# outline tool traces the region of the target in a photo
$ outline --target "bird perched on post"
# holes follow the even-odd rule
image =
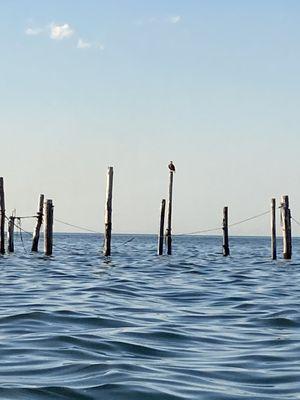
[[[170,160],[170,164],[168,166],[169,170],[173,172],[175,172],[175,167],[172,160],[171,162]]]

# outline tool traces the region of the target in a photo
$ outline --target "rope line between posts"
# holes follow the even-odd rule
[[[55,219],[54,217],[54,221],[68,226],[83,230],[88,232],[93,233],[99,234],[99,232],[92,230],[88,228],[86,228],[76,225],[63,221],[59,219]]]
[[[247,218],[228,225],[229,228],[232,227],[239,225],[252,220],[256,219],[265,215],[270,214],[270,211],[266,211],[264,212]],[[215,232],[223,229],[223,227],[216,227],[218,228],[214,228],[203,230],[186,233],[181,233],[176,235],[176,236],[189,235],[200,234],[204,233]]]
[[[290,218],[296,223],[296,224],[300,226],[300,222],[293,217]]]

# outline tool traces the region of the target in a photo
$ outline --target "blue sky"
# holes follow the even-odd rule
[[[39,192],[54,200],[57,218],[98,230],[102,228],[106,167],[112,164],[115,168],[114,229],[119,232],[156,232],[160,200],[167,195],[167,163],[172,159],[177,167],[175,186],[174,232],[189,232],[219,224],[223,205],[229,205],[231,219],[236,220],[267,210],[271,197],[289,193],[295,217],[300,219],[299,158],[299,125],[300,2],[296,1],[80,1],[54,1],[48,2],[3,0],[0,5],[0,130],[5,152],[0,157],[2,175],[6,178],[8,211],[16,207],[19,214],[30,214],[35,210]],[[268,218],[235,229],[234,234],[268,234]],[[56,230],[66,230],[57,224]]]

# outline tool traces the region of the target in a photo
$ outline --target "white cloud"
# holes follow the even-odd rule
[[[50,37],[55,40],[62,40],[62,39],[71,37],[74,33],[74,31],[75,30],[71,29],[70,25],[66,23],[67,24],[59,25],[55,24],[51,24],[50,29]]]
[[[80,49],[84,49],[92,47],[92,44],[89,42],[87,42],[83,41],[80,37],[77,44],[77,48]]]
[[[169,23],[170,22],[174,24],[179,23],[181,20],[181,16],[179,15],[175,16],[171,16],[169,19]]]
[[[25,30],[25,34],[28,35],[34,36],[38,35],[43,32],[43,30],[39,28],[33,28],[29,27]]]

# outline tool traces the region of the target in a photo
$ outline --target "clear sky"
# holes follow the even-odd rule
[[[115,168],[114,205],[114,232],[152,233],[157,231],[160,201],[167,195],[169,161],[173,160],[177,168],[174,193],[174,233],[194,231],[220,225],[223,206],[228,204],[231,222],[268,210],[271,197],[289,193],[294,217],[300,219],[300,87],[300,2],[295,0],[208,1],[192,0],[109,0],[50,0],[0,0],[0,89],[1,175],[5,177],[8,214],[14,207],[20,215],[30,215],[36,211],[39,192],[54,200],[56,218],[102,231],[106,169],[110,164]],[[233,229],[233,234],[267,234],[269,229],[268,217]],[[55,229],[66,231],[64,226],[56,224]]]

